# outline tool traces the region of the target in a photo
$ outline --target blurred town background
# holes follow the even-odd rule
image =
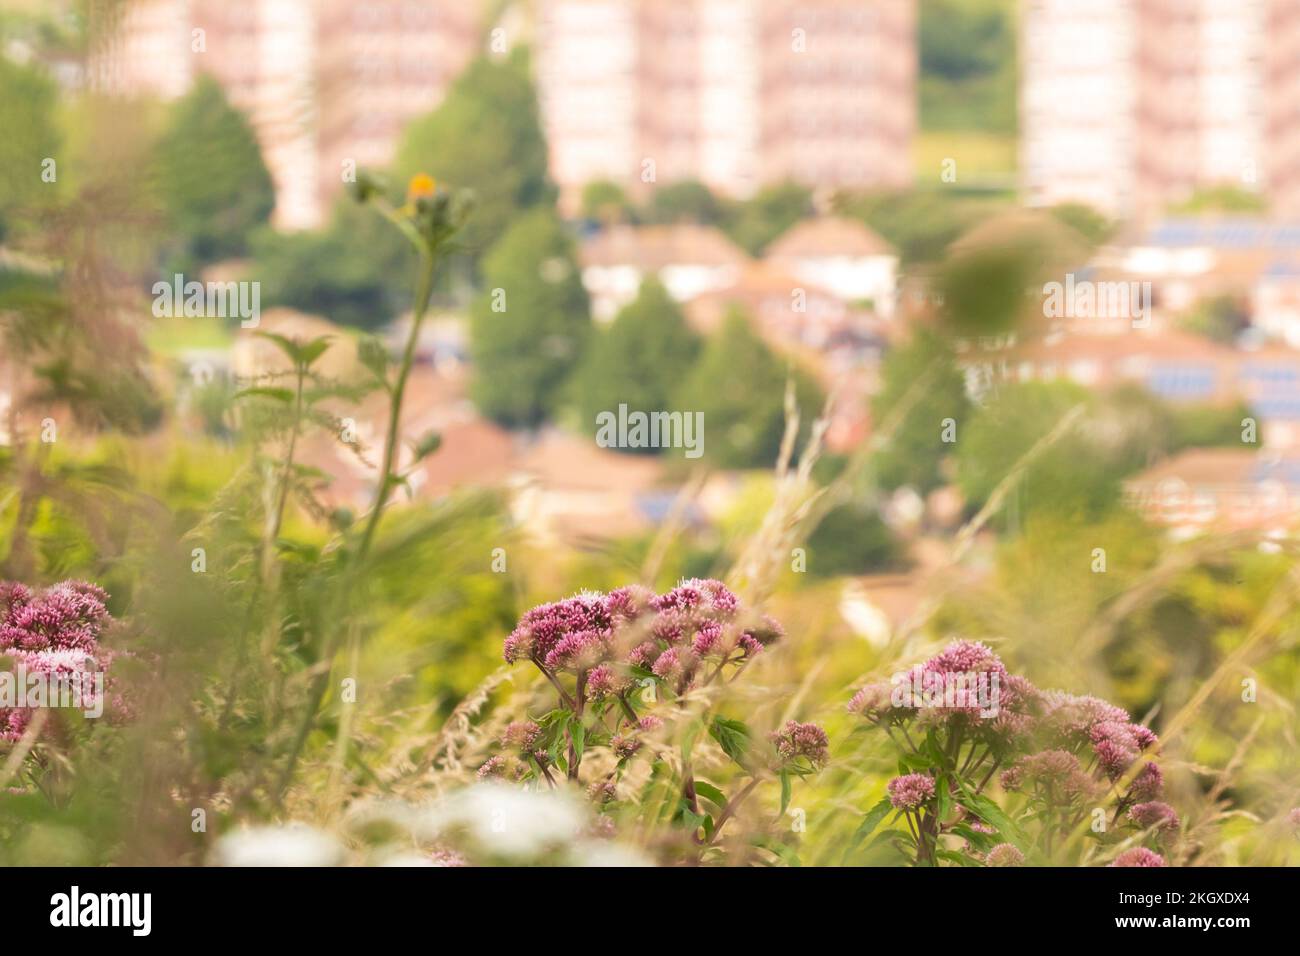
[[[1186,698],[1222,640],[1280,573],[1300,508],[1300,0],[31,0],[0,3],[0,447],[17,448],[53,421],[60,440],[29,464],[37,492],[3,500],[5,578],[95,568],[110,590],[128,542],[116,539],[118,499],[95,497],[122,471],[170,507],[182,533],[233,475],[250,420],[237,395],[289,368],[265,333],[332,340],[321,373],[343,384],[359,377],[375,341],[396,356],[409,330],[415,260],[402,238],[348,195],[366,169],[382,174],[398,196],[417,172],[477,193],[477,211],[440,276],[406,396],[403,501],[455,515],[414,576],[441,576],[436,607],[395,614],[376,647],[408,642],[444,713],[492,667],[515,608],[487,569],[490,548],[517,540],[538,554],[530,594],[619,585],[646,567],[663,576],[723,574],[780,491],[773,475],[787,421],[786,383],[799,402],[801,443],[825,408],[824,446],[812,478],[834,491],[776,589],[809,630],[878,647],[933,610],[964,634],[1006,636],[1030,659],[1043,636],[1041,667],[1066,672],[1085,657],[1133,713]],[[345,523],[372,501],[386,403],[324,399],[319,413],[359,438],[310,431],[298,451],[317,506],[289,518],[303,532]],[[598,445],[597,416],[620,408],[704,413],[704,452]],[[260,315],[158,314],[155,283],[256,284]],[[1137,581],[1185,574],[1132,628],[1102,608]],[[1251,573],[1200,564],[1223,541],[1246,548]],[[1197,758],[1226,760],[1239,726]],[[384,594],[395,602],[419,589],[412,579]]]
[[[408,483],[414,499],[438,499],[466,485],[509,487],[512,515],[538,539],[593,547],[660,527],[689,483],[686,522],[707,542],[758,495],[783,431],[782,382],[793,372],[807,421],[832,394],[825,469],[865,447],[927,361],[945,366],[879,463],[879,500],[850,502],[826,528],[821,572],[885,575],[904,590],[927,547],[984,503],[992,479],[1079,397],[1114,404],[1116,428],[1104,453],[1052,477],[1093,510],[1125,505],[1180,537],[1211,527],[1283,533],[1300,501],[1300,2],[912,0],[546,0],[482,3],[417,0],[149,0],[64,4],[10,2],[4,16],[4,259],[10,295],[23,295],[42,270],[41,244],[93,211],[119,243],[84,279],[113,304],[103,320],[115,354],[148,345],[136,381],[103,389],[99,425],[137,419],[222,439],[237,384],[274,371],[277,351],[237,317],[151,317],[145,294],[156,280],[250,281],[260,285],[261,329],[302,337],[333,334],[332,372],[347,377],[363,332],[398,347],[405,337],[407,252],[352,209],[344,191],[360,169],[390,170],[398,184],[417,171],[478,190],[481,211],[436,296],[437,315],[420,342],[405,429],[443,438]],[[619,406],[705,412],[706,467],[688,470],[680,450],[597,448],[594,416]],[[374,480],[366,457],[325,438],[307,450],[328,504],[363,508]],[[0,406],[9,421],[43,377],[20,354],[6,355]],[[482,300],[505,287],[527,305],[505,321]],[[1023,428],[985,406],[1027,404],[1042,420]],[[355,411],[363,442],[377,439],[383,403]],[[77,197],[81,210],[45,221],[56,197]],[[941,435],[950,418],[971,441]]]

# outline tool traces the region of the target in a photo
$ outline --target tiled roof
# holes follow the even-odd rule
[[[602,230],[582,244],[580,254],[583,267],[631,265],[650,271],[674,265],[741,266],[749,260],[746,254],[720,231],[715,228],[693,224],[638,226],[621,225]]]
[[[765,257],[770,260],[843,256],[853,258],[896,255],[894,248],[883,238],[864,224],[855,220],[836,217],[821,217],[799,222],[777,239],[768,249]]]

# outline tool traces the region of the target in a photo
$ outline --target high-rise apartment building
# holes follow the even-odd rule
[[[198,74],[209,73],[220,82],[233,103],[246,112],[256,132],[276,187],[275,223],[285,229],[318,226],[343,183],[346,166],[382,166],[390,160],[407,122],[435,107],[481,43],[478,3],[422,0],[186,0],[137,0],[124,6],[95,62],[92,78],[105,91],[172,98],[184,94]]]
[[[746,196],[763,184],[793,178],[823,188],[907,185],[912,175],[912,143],[916,125],[916,0],[537,0],[537,70],[542,111],[550,144],[552,173],[570,201],[590,180],[610,179],[637,193],[648,183],[698,179],[725,194]]]
[[[1263,194],[1277,212],[1296,214],[1300,205],[1300,0],[1025,0],[1021,36],[1021,167],[1027,201],[1039,206],[1080,200],[1114,216],[1142,218],[1207,187],[1229,186]]]

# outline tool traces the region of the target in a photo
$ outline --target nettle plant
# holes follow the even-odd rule
[[[888,736],[899,752],[898,775],[888,783],[886,796],[867,813],[853,840],[855,848],[874,835],[867,853],[900,854],[919,865],[997,866],[1087,862],[1098,849],[1120,850],[1111,866],[1160,866],[1181,825],[1174,808],[1158,800],[1164,783],[1159,765],[1147,759],[1158,749],[1158,737],[1120,708],[1099,699],[1037,689],[1024,677],[1009,673],[998,656],[980,642],[955,641],[938,654],[890,681],[866,685],[851,698],[848,709]],[[875,833],[888,817],[891,828]],[[996,780],[997,799],[989,790]]]
[[[778,622],[743,609],[736,595],[718,580],[690,579],[661,595],[635,584],[605,594],[589,592],[530,609],[504,643],[504,658],[511,663],[532,663],[553,687],[559,705],[537,718],[509,724],[501,738],[502,750],[480,767],[479,776],[554,788],[566,780],[585,787],[590,800],[607,811],[622,799],[650,804],[652,791],[668,782],[664,812],[698,850],[714,847],[725,824],[762,782],[780,783],[780,814],[786,813],[795,779],[817,772],[827,761],[829,740],[818,725],[791,721],[762,740],[742,721],[718,715],[705,719],[692,704],[708,697],[707,690],[734,680],[755,656],[783,635]],[[691,758],[704,728],[737,770],[732,796],[693,773]],[[638,788],[624,783],[635,761],[645,758],[651,763],[649,780]],[[789,851],[778,841],[755,840],[780,857]],[[668,745],[669,740],[680,741],[679,752]]]

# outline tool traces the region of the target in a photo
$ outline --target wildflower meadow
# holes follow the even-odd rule
[[[222,881],[233,867],[418,868],[401,886],[426,904],[490,867],[635,868],[719,881],[865,868],[877,914],[982,891],[1079,924],[1186,902],[1176,878],[1224,894],[1212,910],[1170,911],[1169,919],[1249,916],[1232,875],[1300,865],[1300,581],[1285,335],[1245,315],[1246,226],[1212,282],[1204,251],[1159,257],[1158,241],[1203,235],[1185,223],[1138,242],[1138,212],[1080,202],[1048,201],[1001,166],[1045,122],[1028,96],[1018,133],[1014,90],[1048,68],[1013,26],[1054,12],[978,0],[842,2],[632,5],[634,21],[601,0],[471,3],[170,4],[146,0],[0,3],[0,551],[0,866],[69,868],[33,905],[52,927],[133,927],[180,916],[164,880],[110,918],[112,880],[162,867]],[[252,874],[249,907],[308,893],[317,905],[345,894]],[[1123,316],[1105,316],[1077,290],[1133,273]],[[1206,190],[1182,202],[1249,208],[1255,194]],[[1048,900],[1047,870],[1095,895]],[[1281,309],[1290,272],[1272,270],[1261,301]],[[647,100],[645,71],[685,76]],[[615,884],[556,897],[593,907]],[[890,78],[850,69],[866,48]],[[701,130],[673,132],[698,108]]]

